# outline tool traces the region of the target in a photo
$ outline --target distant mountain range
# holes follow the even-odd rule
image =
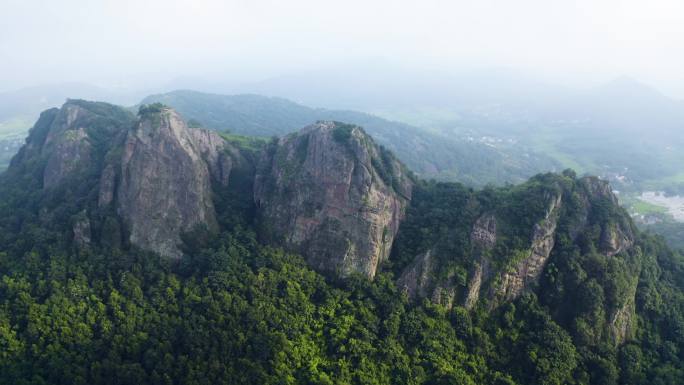
[[[653,88],[627,77],[622,77],[597,87],[581,90],[547,84],[525,75],[506,70],[473,71],[450,74],[434,71],[414,72],[386,69],[360,71],[345,69],[314,71],[289,75],[240,85],[187,79],[181,84],[218,92],[214,94],[189,91],[175,91],[146,97],[142,102],[161,101],[176,108],[185,116],[207,127],[247,135],[271,136],[285,134],[317,120],[330,119],[351,122],[366,127],[380,143],[392,150],[418,173],[426,177],[459,181],[472,185],[516,183],[538,172],[572,168],[581,173],[597,174],[609,180],[620,190],[660,189],[684,193],[684,103],[667,97]],[[120,103],[138,98],[85,85],[71,84],[58,87],[39,87],[0,95],[0,124],[18,116],[24,119],[18,126],[27,127],[41,109],[61,104],[66,97],[78,97]],[[16,151],[16,145],[0,146],[11,152]],[[324,106],[328,108],[312,108],[306,106]]]
[[[122,91],[117,91],[104,88],[85,83],[59,83],[55,84],[38,86],[25,88],[14,91],[0,92],[0,122],[19,117],[27,118],[29,122],[28,129],[40,112],[46,109],[62,105],[68,99],[83,99],[98,100],[122,104],[131,104],[143,97],[136,92]]]
[[[269,136],[282,136],[295,131],[301,127],[319,120],[331,120],[356,124],[365,128],[378,142],[392,151],[419,175],[463,182],[470,185],[517,183],[536,173],[546,170],[560,170],[560,164],[549,157],[515,146],[505,147],[461,137],[451,137],[403,123],[386,120],[370,114],[348,110],[335,110],[307,107],[282,98],[253,95],[223,95],[202,93],[194,91],[180,90],[164,94],[153,95],[143,99],[142,104],[159,102],[173,107],[189,120],[193,120],[205,127],[221,131],[228,130],[233,133],[244,135]]]
[[[512,142],[519,144],[511,152],[521,152],[521,148],[554,159],[547,168],[570,167],[581,173],[597,174],[611,180],[620,190],[637,190],[656,187],[684,193],[684,133],[684,102],[664,95],[654,88],[629,77],[623,76],[593,88],[577,89],[546,84],[531,77],[505,70],[464,72],[453,75],[436,72],[419,73],[380,70],[373,72],[321,71],[284,76],[244,86],[241,90],[289,98],[305,104],[336,106],[370,112],[382,117],[411,124],[452,139],[474,138],[489,144]]]

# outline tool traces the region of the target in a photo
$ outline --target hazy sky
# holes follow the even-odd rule
[[[224,0],[0,0],[0,91],[48,82],[78,81],[110,86],[116,85],[129,86],[164,82],[177,77],[192,76],[225,78],[231,80],[255,80],[292,71],[377,63],[410,68],[450,70],[484,67],[510,67],[562,82],[603,81],[615,76],[629,75],[656,86],[667,93],[684,99],[684,0],[493,0],[451,1],[351,0],[337,1],[315,0]]]

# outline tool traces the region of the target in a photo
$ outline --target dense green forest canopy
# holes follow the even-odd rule
[[[301,257],[259,245],[245,218],[225,226],[231,229],[188,250],[189,259],[173,264],[142,252],[122,252],[97,249],[74,251],[61,232],[30,225],[20,235],[5,236],[0,261],[0,304],[1,382],[9,384],[34,383],[239,383],[392,384],[396,383],[523,384],[634,384],[638,383],[675,384],[682,379],[683,280],[681,260],[656,239],[643,239],[643,248],[663,265],[663,272],[649,271],[643,274],[644,297],[640,299],[640,330],[637,339],[619,347],[606,342],[596,345],[582,331],[555,321],[546,305],[565,293],[564,303],[585,307],[589,318],[610,300],[603,288],[620,284],[619,267],[602,266],[600,260],[557,259],[554,274],[544,279],[543,297],[530,294],[492,313],[455,307],[450,310],[427,301],[412,305],[396,288],[390,271],[381,273],[372,283],[364,279],[329,280],[308,268]],[[426,188],[436,192],[463,187],[438,184]]]

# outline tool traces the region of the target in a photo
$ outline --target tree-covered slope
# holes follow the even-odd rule
[[[573,172],[539,175],[520,185],[477,190],[455,183],[429,182],[402,177],[405,168],[358,127],[325,121],[271,143],[189,128],[174,111],[161,105],[144,106],[136,118],[116,106],[72,100],[59,110],[45,111],[7,172],[0,175],[0,383],[15,384],[242,384],[680,384],[684,379],[684,263],[662,240],[638,232],[606,183],[595,178],[577,178]],[[389,255],[380,257],[373,275],[362,268],[345,272],[320,266],[321,248],[344,245],[345,253],[332,253],[329,262],[372,260],[386,242],[391,243]],[[172,255],[131,237],[134,224],[147,224],[149,232],[178,242]],[[196,226],[179,228],[164,223],[185,223],[187,216],[164,217],[164,213],[186,212],[178,205],[213,212]],[[395,239],[377,226],[384,211],[399,222]],[[196,194],[176,185],[198,177],[207,188]],[[313,177],[337,163],[336,180]],[[144,199],[145,203],[133,217],[124,205]],[[255,194],[254,187],[269,184],[276,193]],[[272,219],[297,225],[268,227]],[[321,227],[327,217],[338,221]]]

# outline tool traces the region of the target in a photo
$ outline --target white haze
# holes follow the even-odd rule
[[[342,1],[308,0],[271,1],[257,0],[59,0],[0,0],[0,91],[51,83],[74,82],[88,83],[113,89],[158,89],[164,85],[197,79],[227,83],[251,82],[295,72],[352,67],[356,69],[385,67],[450,72],[481,68],[510,68],[543,80],[574,86],[594,85],[624,74],[655,86],[668,95],[684,99],[684,2],[677,0],[586,0],[566,1],[544,0],[412,1],[390,0],[348,0]]]

